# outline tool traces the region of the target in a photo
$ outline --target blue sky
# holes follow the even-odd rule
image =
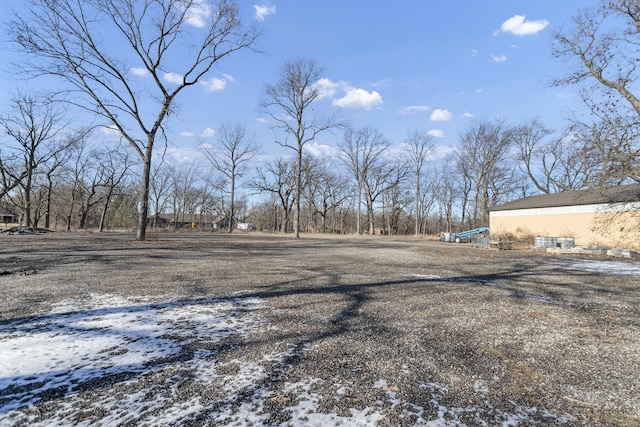
[[[265,154],[290,154],[274,142],[266,116],[257,110],[265,84],[276,82],[285,61],[299,58],[315,60],[325,71],[319,84],[325,95],[318,103],[318,112],[337,111],[342,119],[356,127],[375,126],[396,146],[410,131],[421,130],[432,133],[438,145],[444,148],[454,146],[460,133],[475,119],[504,118],[509,124],[537,118],[552,128],[561,130],[567,112],[580,104],[573,87],[551,88],[551,80],[562,75],[564,64],[552,57],[552,33],[558,29],[568,27],[578,8],[597,5],[596,0],[468,0],[448,1],[407,0],[394,3],[356,0],[344,1],[275,0],[268,2],[239,0],[244,21],[260,23],[265,32],[257,46],[263,53],[242,52],[221,62],[206,79],[206,83],[184,91],[178,99],[179,114],[170,117],[170,151],[178,158],[189,158],[197,154],[197,146],[204,141],[213,142],[213,130],[224,121],[242,123],[257,136]],[[17,84],[2,63],[1,100],[4,104]],[[311,148],[317,151],[340,142],[342,135],[336,132],[321,136]],[[15,59],[5,54],[3,62]]]

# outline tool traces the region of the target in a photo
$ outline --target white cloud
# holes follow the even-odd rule
[[[435,130],[429,130],[426,134],[437,138],[444,138],[444,136],[445,136],[443,131],[438,129],[433,129]]]
[[[472,52],[472,56],[474,56],[474,57],[478,55],[479,54],[479,50],[475,49],[472,49],[471,54]]]
[[[262,5],[253,5],[254,11],[254,16],[257,20],[264,21],[267,16],[276,13],[276,7],[277,6],[266,3]]]
[[[224,89],[225,88],[227,84],[227,80],[223,79],[216,78],[212,78],[208,80],[202,81],[202,85],[205,87],[205,91],[210,92],[220,91]]]
[[[478,89],[475,89],[474,93],[476,94],[480,94],[484,92],[485,91],[481,88],[476,88]]]
[[[180,136],[185,137],[193,137],[195,134],[193,132],[187,131],[182,131],[180,134]]]
[[[211,8],[212,7],[202,0],[194,0],[191,2],[181,2],[183,7],[189,5],[185,15],[187,24],[196,27],[200,28],[205,26],[207,19],[211,17],[212,13]]]
[[[463,117],[468,118],[472,118],[475,116],[472,113],[464,111],[466,112],[463,113]]]
[[[209,128],[211,127],[207,127],[200,133],[200,137],[205,138],[209,137],[213,137],[216,133],[215,129]]]
[[[147,69],[138,67],[132,67],[130,70],[133,75],[137,76],[144,77],[148,75],[148,73]]]
[[[432,161],[443,160],[448,158],[455,152],[455,148],[446,146],[436,145],[431,152],[430,156]]]
[[[199,148],[195,147],[168,147],[166,151],[166,155],[173,160],[178,163],[196,163],[202,159],[202,153]]]
[[[450,121],[452,118],[452,114],[447,110],[438,109],[434,110],[430,117],[431,122],[432,121]]]
[[[503,54],[498,56],[496,55],[491,55],[491,62],[495,62],[498,63],[503,62],[507,60],[507,57]]]
[[[170,72],[166,72],[163,77],[166,82],[177,84],[182,84],[184,79],[185,78],[181,75],[177,73]]]
[[[322,144],[317,142],[312,142],[314,143],[306,144],[305,147],[306,151],[310,154],[315,157],[339,158],[341,152],[337,148],[326,144]]]
[[[525,16],[521,15],[515,15],[503,22],[500,28],[501,32],[509,33],[520,36],[533,35],[545,29],[550,24],[546,19],[533,21],[527,21]]]
[[[376,91],[369,92],[364,89],[354,87],[343,81],[334,82],[327,78],[322,78],[313,85],[313,88],[318,91],[318,100],[326,98],[333,98],[331,105],[344,108],[363,108],[367,110],[378,107],[382,104],[382,96]],[[338,98],[334,98],[338,92],[344,92],[344,96]]]
[[[316,99],[321,99],[331,97],[339,90],[345,90],[345,91],[349,89],[348,85],[344,82],[333,82],[329,79],[323,78],[317,81],[312,87],[318,91],[318,98]]]
[[[332,105],[344,108],[362,108],[369,110],[375,107],[379,107],[382,103],[382,97],[377,91],[367,92],[366,90],[357,88],[349,89],[345,96],[341,98],[333,100]]]
[[[405,115],[415,113],[421,113],[429,111],[431,109],[427,106],[411,106],[403,108],[397,112],[400,114]]]

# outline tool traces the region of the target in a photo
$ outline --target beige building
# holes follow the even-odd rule
[[[640,248],[640,184],[628,185],[580,191],[569,191],[553,194],[528,197],[494,207],[490,211],[490,232],[492,236],[514,235],[518,237],[530,236],[561,237],[574,237],[576,245],[636,248]]]

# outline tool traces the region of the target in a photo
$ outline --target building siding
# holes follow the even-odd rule
[[[574,237],[577,245],[586,246],[619,246],[633,248],[640,246],[640,203],[631,203],[627,204],[600,204],[522,209],[490,211],[490,226],[491,234],[498,236],[509,234],[523,236]]]

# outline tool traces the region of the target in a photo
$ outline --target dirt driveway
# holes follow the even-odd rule
[[[53,233],[42,235],[0,235],[0,425],[68,424],[83,425],[432,425],[608,425],[625,426],[640,425],[640,264],[596,258],[553,257],[530,251],[496,251],[411,238],[355,237],[304,237],[296,242],[289,236],[253,234],[151,234],[148,242],[135,242],[130,234]]]

